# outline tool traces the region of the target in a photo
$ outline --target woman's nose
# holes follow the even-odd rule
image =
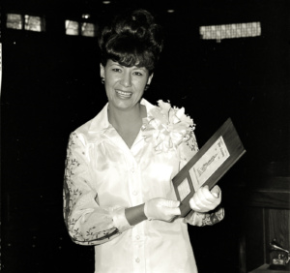
[[[126,87],[132,86],[131,85],[131,74],[126,72],[123,74],[122,81],[122,85]]]

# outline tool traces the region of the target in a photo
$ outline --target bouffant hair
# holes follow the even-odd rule
[[[163,48],[163,42],[164,38],[162,28],[160,25],[156,24],[153,16],[148,11],[141,9],[126,13],[115,17],[110,26],[104,27],[99,38],[99,44],[101,51],[101,63],[105,66],[108,59],[110,59],[124,66],[129,67],[131,66],[144,67],[148,69],[151,74],[154,69],[158,61]]]

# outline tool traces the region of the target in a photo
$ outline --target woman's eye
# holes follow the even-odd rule
[[[141,76],[144,75],[140,72],[136,71],[134,74],[137,76]]]
[[[113,68],[112,71],[115,72],[121,72],[121,69],[117,68]]]

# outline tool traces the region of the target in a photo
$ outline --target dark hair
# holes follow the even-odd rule
[[[163,48],[163,32],[161,26],[155,23],[152,15],[148,11],[141,9],[122,15],[116,16],[111,25],[103,28],[99,40],[99,44],[101,51],[101,63],[105,66],[108,59],[115,61],[124,66],[133,66],[144,67],[148,69],[150,73],[153,71],[158,61]]]

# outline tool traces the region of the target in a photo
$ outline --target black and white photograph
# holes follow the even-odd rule
[[[1,4],[0,61],[1,129],[0,235],[1,239],[0,271],[4,273],[256,273],[285,273],[290,271],[290,0],[170,0],[166,1],[146,0],[5,0]]]

